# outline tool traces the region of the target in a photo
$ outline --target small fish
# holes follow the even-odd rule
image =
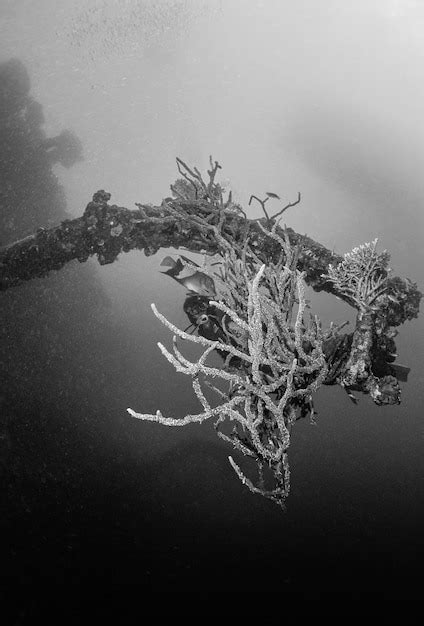
[[[408,376],[409,373],[411,368],[408,367],[400,364],[390,363],[390,368],[395,371],[395,376],[399,381],[403,382],[407,382]]]
[[[183,308],[191,323],[185,330],[186,333],[190,327],[194,327],[192,332],[197,330],[198,334],[210,340],[217,341],[220,339],[225,340],[225,335],[221,326],[224,313],[214,306],[209,304],[209,298],[199,295],[188,295],[185,301]]]
[[[174,279],[182,285],[189,291],[200,295],[204,295],[212,297],[215,296],[215,287],[213,279],[201,272],[196,271],[195,273],[191,275],[181,279],[173,276]]]
[[[163,266],[168,266],[174,268],[177,264],[177,262],[170,256],[165,256],[160,265]]]
[[[166,273],[171,276],[176,276],[182,272],[185,268],[185,267],[181,259],[182,259],[186,262],[198,267],[197,263],[190,259],[182,255],[176,260],[169,256],[164,257],[160,265],[163,266],[167,266],[171,268],[171,269],[161,273]]]
[[[184,287],[190,292],[205,296],[214,297],[216,293],[215,285],[213,279],[200,271],[196,271],[192,274],[185,277],[180,277],[181,272],[186,269],[181,259],[198,267],[196,263],[180,254],[181,257],[175,261],[172,257],[168,256],[163,259],[160,266],[170,266],[170,269],[161,273],[168,275]]]
[[[281,199],[276,193],[270,192],[266,192],[266,195],[271,198],[280,199]]]
[[[358,400],[356,396],[350,391],[346,388],[344,388],[348,396],[355,405],[359,404],[358,403]]]

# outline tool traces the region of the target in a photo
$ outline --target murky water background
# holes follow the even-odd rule
[[[272,503],[250,493],[237,479],[227,461],[230,450],[216,437],[211,423],[174,430],[130,419],[125,408],[182,416],[198,408],[189,380],[175,373],[157,349],[156,341],[170,342],[171,336],[150,312],[151,301],[181,328],[188,324],[183,312],[184,290],[157,271],[165,251],[152,257],[132,252],[109,266],[73,263],[59,272],[1,294],[2,307],[2,543],[1,576],[4,581],[31,582],[40,578],[69,583],[85,581],[134,582],[154,590],[261,590],[381,588],[414,583],[416,567],[423,555],[422,525],[424,520],[423,317],[401,327],[397,342],[399,361],[412,368],[400,407],[378,408],[365,396],[356,407],[339,388],[323,388],[317,395],[318,425],[302,420],[294,429],[290,454],[292,490],[285,514]],[[210,153],[222,163],[224,179],[245,207],[251,193],[276,192],[289,201],[302,191],[302,203],[286,215],[287,224],[341,253],[378,235],[382,247],[391,250],[393,272],[423,283],[423,41],[424,10],[420,2],[386,0],[349,3],[264,1],[62,2],[20,0],[1,4],[1,64],[17,57],[29,73],[31,97],[43,107],[43,132],[51,138],[70,128],[81,140],[85,158],[68,169],[54,164],[54,177],[41,190],[20,164],[9,179],[26,194],[18,208],[11,195],[2,196],[2,214],[17,218],[2,234],[3,242],[25,235],[42,212],[58,223],[65,215],[80,216],[97,188],[112,192],[112,202],[132,208],[135,202],[159,203],[176,177],[175,156],[205,170]],[[325,322],[353,319],[351,310],[328,295],[312,294],[312,306]],[[259,215],[252,205],[249,217]]]

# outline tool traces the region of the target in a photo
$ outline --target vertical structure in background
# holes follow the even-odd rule
[[[73,396],[75,382],[69,374],[71,361],[80,372],[89,337],[94,336],[96,319],[93,313],[101,301],[102,294],[89,265],[72,264],[62,272],[56,273],[47,279],[24,285],[2,298],[2,318],[0,326],[0,378],[2,382],[0,416],[0,465],[8,471],[12,471],[6,462],[12,444],[9,434],[11,422],[18,431],[20,425],[37,419],[53,402],[59,391],[66,396]],[[55,137],[47,137],[43,129],[44,119],[42,106],[30,94],[30,78],[24,65],[16,58],[0,64],[0,245],[5,245],[41,228],[59,223],[67,217],[65,194],[52,168],[57,163],[68,168],[82,160],[82,144],[72,132],[65,130]]]

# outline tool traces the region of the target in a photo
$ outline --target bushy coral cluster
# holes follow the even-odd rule
[[[312,395],[323,382],[327,373],[327,367],[323,351],[323,339],[319,320],[306,314],[305,285],[302,273],[297,270],[297,255],[286,236],[280,236],[276,231],[276,222],[271,228],[259,227],[281,247],[279,257],[266,263],[258,256],[246,235],[243,241],[237,242],[225,235],[218,205],[214,204],[211,214],[213,218],[194,216],[196,226],[203,222],[206,230],[213,229],[219,248],[220,263],[218,273],[205,264],[201,270],[215,281],[217,297],[208,304],[219,312],[220,333],[217,341],[182,331],[170,322],[152,305],[153,311],[160,321],[174,333],[172,353],[160,343],[160,350],[177,371],[191,376],[194,391],[203,409],[200,413],[188,415],[180,419],[165,416],[159,411],[154,414],[144,414],[128,409],[131,415],[139,419],[155,421],[168,426],[181,426],[214,418],[218,435],[244,454],[254,458],[259,466],[260,476],[259,487],[246,477],[230,456],[230,461],[240,479],[252,490],[283,504],[289,490],[289,472],[287,458],[291,426],[299,415],[313,414]],[[178,338],[199,344],[204,350],[197,360],[191,361],[180,352]],[[264,489],[261,476],[264,463],[271,468],[275,482],[274,489]],[[224,364],[220,369],[209,364],[208,358],[216,349],[224,356]],[[206,396],[202,384],[205,379],[206,385],[220,397],[221,403],[213,406]],[[226,390],[211,384],[210,378],[226,382]],[[226,425],[230,422],[234,425],[231,432],[226,431]],[[174,204],[171,208],[172,213],[182,210]],[[230,210],[223,203],[220,211]]]
[[[281,215],[292,203],[270,216],[263,205],[270,199],[280,199],[276,194],[267,193],[267,199],[259,201],[265,217],[250,223],[241,207],[233,202],[231,195],[224,199],[223,188],[214,180],[220,165],[210,159],[209,181],[205,182],[197,168],[190,169],[182,160],[176,159],[181,177],[171,188],[173,196],[162,201],[160,220],[173,220],[194,232],[207,251],[213,251],[218,262],[199,266],[182,257],[181,265],[212,283],[214,297],[195,295],[189,297],[188,309],[193,309],[190,319],[198,334],[191,334],[176,327],[152,305],[153,313],[174,334],[172,352],[160,343],[159,348],[176,370],[191,377],[193,389],[202,407],[201,412],[180,418],[166,417],[159,411],[151,415],[127,409],[134,418],[153,421],[169,426],[181,426],[213,418],[218,435],[244,455],[253,458],[259,470],[258,481],[250,480],[230,455],[229,461],[238,477],[252,492],[261,494],[283,506],[290,489],[290,474],[287,455],[292,426],[298,417],[314,416],[312,396],[322,384],[340,384],[357,403],[352,391],[364,391],[379,405],[399,403],[400,390],[397,380],[384,369],[385,350],[381,349],[385,326],[381,320],[388,301],[397,303],[389,277],[389,253],[377,251],[377,239],[354,248],[335,266],[330,265],[321,279],[332,285],[332,290],[358,310],[354,333],[344,336],[339,332],[344,325],[332,326],[323,333],[318,318],[309,314],[305,293],[304,272],[299,271],[301,251],[289,238],[289,229],[279,228]],[[197,343],[202,351],[196,360],[187,359],[180,350],[179,339]],[[218,353],[224,360],[220,368],[210,363],[212,353]],[[378,352],[383,377],[373,370],[374,358]],[[214,391],[221,402],[212,402],[206,389]]]
[[[357,309],[364,310],[372,306],[375,302],[387,289],[387,278],[390,271],[388,264],[390,257],[386,250],[380,253],[377,252],[377,239],[354,248],[351,252],[345,254],[342,262],[335,267],[329,265],[327,274],[322,276],[333,283],[337,290],[348,298]]]

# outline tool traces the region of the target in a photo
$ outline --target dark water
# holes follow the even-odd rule
[[[164,360],[156,345],[159,340],[170,346],[171,336],[152,315],[150,302],[183,329],[188,323],[183,312],[184,290],[159,273],[162,253],[149,258],[132,252],[110,266],[76,262],[42,279],[36,279],[0,295],[0,357],[1,583],[34,585],[131,583],[152,591],[395,591],[420,585],[424,536],[423,317],[404,325],[396,339],[400,362],[412,367],[399,407],[378,408],[364,396],[356,407],[339,388],[322,388],[316,396],[317,426],[303,419],[294,426],[290,451],[291,489],[286,512],[242,486],[228,462],[229,448],[217,438],[211,423],[172,429],[130,418],[125,408],[180,417],[200,409],[188,381]],[[1,14],[5,51],[0,65],[1,243],[7,243],[71,216],[79,216],[97,188],[113,191],[113,201],[131,208],[134,202],[159,202],[176,176],[173,159],[179,155],[198,165],[207,163],[209,151],[221,152],[242,201],[264,188],[295,198],[299,188],[304,194],[301,209],[287,217],[287,224],[342,252],[379,235],[392,254],[394,273],[422,282],[423,192],[421,119],[424,96],[419,89],[414,23],[420,9],[398,17],[373,3],[360,2],[362,9],[339,9],[329,0],[322,14],[306,1],[281,15],[280,2],[269,2],[269,12],[257,1],[241,12],[237,3],[207,3],[211,12],[195,11],[200,3],[170,3],[170,11],[130,14],[127,2],[121,24],[113,4],[104,0],[91,12],[82,4],[62,5],[58,17],[49,17],[49,3],[5,3]],[[348,308],[324,294],[314,295],[311,306],[324,322],[354,320]],[[255,468],[237,458],[244,470],[253,478]],[[152,37],[143,49],[139,28]],[[38,46],[49,19],[54,27]],[[69,125],[76,133],[60,134]],[[349,71],[352,81],[339,81]]]
[[[420,379],[413,371],[401,407],[377,408],[365,397],[355,407],[341,390],[326,387],[317,395],[318,425],[300,421],[294,429],[290,456],[292,489],[285,514],[274,504],[250,493],[237,479],[226,458],[230,450],[216,437],[210,424],[175,430],[130,419],[125,412],[126,406],[152,411],[159,406],[165,414],[182,415],[197,408],[189,387],[162,361],[154,342],[156,335],[165,341],[169,338],[149,315],[126,315],[117,325],[101,311],[88,329],[72,318],[67,349],[48,357],[56,343],[46,340],[47,331],[58,322],[46,318],[41,329],[45,361],[39,369],[23,350],[14,354],[20,361],[14,394],[5,393],[5,414],[8,418],[7,441],[4,457],[1,579],[29,584],[41,580],[68,583],[94,582],[137,583],[151,590],[201,591],[210,588],[242,591],[253,581],[258,590],[300,590],[310,586],[317,590],[384,589],[416,583],[416,571],[423,548],[422,524],[424,516],[423,488],[422,421],[414,380]],[[18,299],[21,305],[38,291],[58,288],[59,274],[3,295],[4,299]],[[87,278],[86,268],[77,265],[67,275],[68,284]],[[32,380],[27,379],[25,367],[30,368]],[[33,331],[41,326],[35,319]]]

